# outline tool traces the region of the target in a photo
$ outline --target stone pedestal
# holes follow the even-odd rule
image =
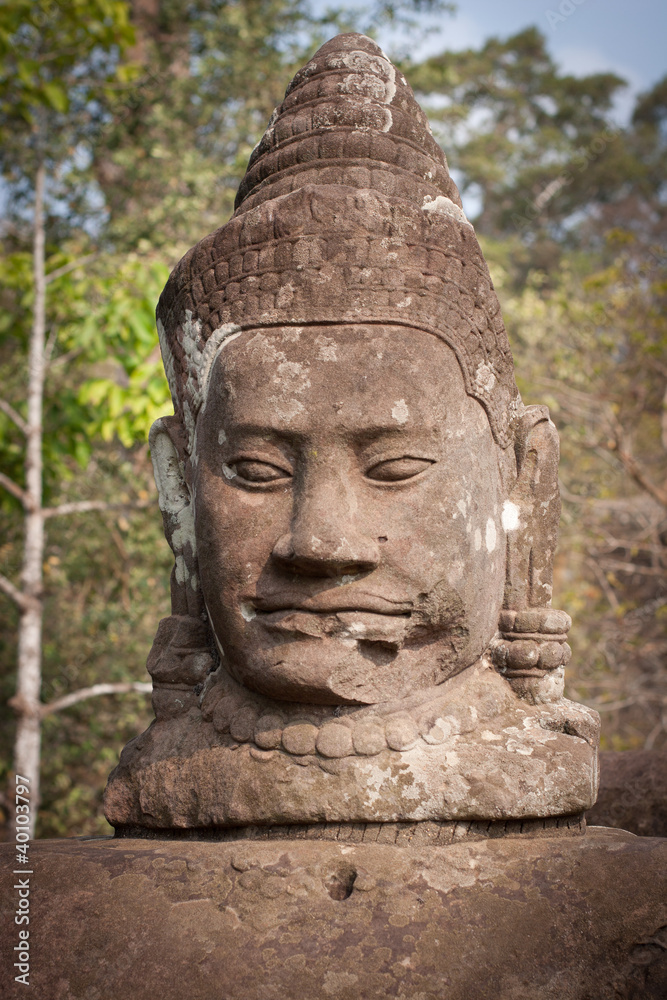
[[[405,845],[359,842],[359,831],[340,829],[347,840],[273,839],[218,842],[120,839],[50,841],[31,844],[30,995],[43,1000],[109,1000],[113,998],[176,1000],[375,1000],[386,997],[417,1000],[663,1000],[667,993],[667,841],[637,837],[622,831],[592,827],[583,834],[566,828],[483,839],[471,829],[450,845],[415,843],[406,826]],[[2,946],[5,997],[27,996],[24,986],[13,983],[14,902],[11,892],[4,894]],[[11,887],[14,853],[5,845],[3,885]]]

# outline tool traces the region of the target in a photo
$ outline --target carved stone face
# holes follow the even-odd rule
[[[193,484],[198,558],[204,597],[227,670],[246,687],[277,699],[324,704],[392,702],[433,686],[477,660],[495,631],[504,587],[505,545],[500,515],[504,498],[497,451],[483,407],[466,394],[459,365],[451,349],[430,334],[400,327],[342,326],[268,329],[247,332],[225,346],[214,363],[206,404],[197,424],[197,456]]]

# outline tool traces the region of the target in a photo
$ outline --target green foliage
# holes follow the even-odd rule
[[[121,0],[13,0],[0,6],[0,119],[4,122],[22,120],[29,126],[35,126],[37,119],[35,110],[41,107],[65,115],[86,85],[80,74],[80,67],[87,62],[91,68],[95,59],[128,45],[135,39],[130,21],[128,5]]]
[[[109,108],[127,88],[135,73],[135,66],[123,54],[135,37],[129,18],[129,5],[123,0],[16,0],[0,5],[0,162],[6,199],[5,241],[17,240],[19,249],[24,249],[25,228],[32,209],[34,177],[39,163],[45,163],[48,173],[46,196],[49,236],[60,243],[92,223],[99,200],[86,167],[91,141],[102,134],[109,121]]]
[[[86,378],[78,389],[77,400],[85,409],[89,419],[86,429],[88,441],[98,434],[107,443],[117,438],[128,448],[147,439],[149,429],[154,420],[171,411],[169,391],[161,360],[155,327],[154,306],[168,276],[168,267],[156,262],[150,263],[131,256],[118,261],[118,269],[100,281],[95,290],[99,305],[97,309],[87,310],[80,323],[66,332],[66,350],[75,351],[81,349],[87,358],[102,367],[112,359],[116,370],[113,376]]]
[[[154,317],[154,306],[169,273],[165,264],[137,255],[105,256],[76,265],[66,254],[56,253],[48,260],[48,271],[55,276],[48,286],[47,317],[50,333],[50,363],[45,395],[44,447],[47,499],[57,493],[59,484],[73,476],[72,457],[82,469],[86,467],[98,442],[119,439],[127,448],[144,443],[153,420],[170,411],[170,395],[161,362]],[[6,257],[1,271],[8,310],[0,324],[0,371],[4,376],[4,395],[20,414],[24,408],[20,397],[32,300],[32,280],[29,255],[17,252]],[[0,462],[19,484],[22,479],[22,436],[7,417],[0,412]]]

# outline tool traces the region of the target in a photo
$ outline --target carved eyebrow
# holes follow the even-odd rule
[[[282,427],[274,427],[270,425],[250,422],[243,423],[235,423],[226,435],[226,444],[230,441],[231,437],[252,437],[264,440],[270,439],[274,441],[289,443],[300,442],[308,436],[302,432]]]
[[[355,441],[359,445],[369,444],[381,438],[399,438],[404,440],[408,437],[418,438],[431,437],[437,433],[438,427],[422,423],[416,426],[406,427],[393,421],[384,423],[375,423],[362,428],[352,429],[352,435]],[[227,435],[227,443],[231,436],[237,437],[252,437],[264,440],[268,439],[289,444],[299,444],[308,439],[309,433],[294,429],[274,426],[264,423],[244,422],[234,424]]]
[[[408,433],[415,430],[414,426],[410,428],[393,421],[385,423],[371,425],[358,431],[359,434],[376,437],[377,436],[394,435],[404,435],[407,431]]]
[[[380,438],[385,437],[399,438],[403,441],[407,438],[419,439],[430,438],[438,432],[438,427],[421,422],[417,425],[407,427],[394,422],[388,423],[374,424],[366,428],[360,429],[353,434],[359,444],[371,443]]]

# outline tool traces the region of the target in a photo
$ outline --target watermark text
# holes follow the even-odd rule
[[[15,877],[14,888],[16,905],[14,922],[18,929],[18,939],[13,949],[15,958],[13,965],[16,970],[15,981],[30,986],[30,933],[28,929],[30,922],[30,876],[34,873],[30,866],[29,854],[30,838],[30,779],[17,774],[15,780],[15,862],[17,866],[13,873]]]

